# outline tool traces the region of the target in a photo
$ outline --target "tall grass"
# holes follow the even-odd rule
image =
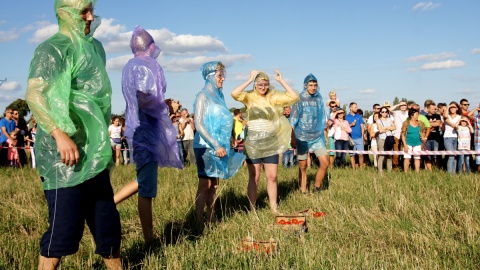
[[[273,225],[274,215],[269,211],[264,175],[262,175],[257,211],[250,211],[246,191],[248,175],[245,167],[231,180],[221,182],[217,192],[216,213],[221,222],[216,226],[203,229],[196,227],[193,221],[195,196],[197,186],[196,169],[188,166],[185,170],[169,169],[159,169],[158,197],[154,201],[154,226],[159,243],[145,248],[138,216],[136,195],[118,206],[121,217],[123,234],[122,251],[123,262],[126,269],[357,269],[480,269],[480,253],[479,174],[463,175],[450,175],[440,171],[415,173],[391,172],[381,176],[371,168],[359,171],[349,169],[331,169],[331,188],[318,194],[304,195],[297,191],[297,169],[280,168],[278,180],[279,188],[280,211],[286,215],[305,208],[326,212],[327,216],[320,219],[307,218],[308,232],[282,231]],[[40,237],[47,227],[47,208],[36,170],[27,169],[0,169],[0,212],[0,269],[36,269]],[[87,227],[79,252],[62,260],[62,269],[103,269],[102,259],[94,254],[95,245]],[[254,252],[245,252],[240,247],[240,240],[246,237],[262,240],[273,238],[279,242],[278,252],[271,255]],[[112,184],[116,190],[135,178],[134,166],[119,166],[112,173]],[[309,181],[313,182],[315,167],[309,170]]]

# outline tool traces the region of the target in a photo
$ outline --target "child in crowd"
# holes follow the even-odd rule
[[[334,101],[337,107],[340,107],[340,102],[336,95],[336,92],[332,91],[330,91],[329,94],[329,100],[327,100],[326,105],[326,106],[330,106],[330,102]]]
[[[471,135],[474,131],[471,125],[469,120],[467,116],[462,116],[459,122],[457,127],[458,141],[458,150],[466,151],[471,149]],[[470,166],[469,161],[470,155],[458,155],[457,169],[459,173],[463,171],[463,163],[465,163],[465,171],[467,174],[470,173]]]
[[[9,134],[12,139],[7,139],[8,147],[8,159],[9,167],[21,167],[21,166],[18,155],[17,147],[17,135],[18,133],[16,129]]]

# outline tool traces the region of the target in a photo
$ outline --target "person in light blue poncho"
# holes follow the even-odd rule
[[[207,213],[206,222],[216,222],[213,208],[214,200],[219,178],[228,179],[232,177],[242,165],[245,159],[245,155],[231,151],[231,132],[233,125],[233,117],[226,105],[222,91],[223,84],[226,75],[225,66],[220,62],[215,61],[204,64],[201,68],[202,75],[205,80],[205,86],[197,95],[194,102],[196,133],[194,139],[194,149],[197,167],[199,181],[196,199],[196,221],[202,224],[204,220],[203,215],[205,204],[207,207]]]
[[[307,193],[307,177],[306,173],[307,163],[307,157],[310,151],[314,152],[320,163],[320,165],[316,174],[314,192],[320,191],[321,184],[329,166],[329,161],[326,149],[326,138],[325,134],[326,122],[326,115],[324,109],[324,103],[321,95],[318,89],[317,79],[313,74],[309,74],[304,80],[304,89],[300,94],[300,101],[293,106],[290,118],[290,122],[294,130],[295,136],[297,140],[297,156],[299,164],[300,189],[302,193]]]

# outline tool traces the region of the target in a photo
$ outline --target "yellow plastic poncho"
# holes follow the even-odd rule
[[[243,103],[247,109],[247,125],[245,131],[245,138],[244,142],[246,154],[248,158],[253,159],[262,158],[278,154],[284,153],[288,148],[290,141],[292,129],[287,118],[283,116],[283,107],[293,105],[298,101],[298,97],[292,97],[288,92],[272,89],[272,85],[265,96],[258,93],[255,85],[253,90],[244,91],[236,95],[232,93],[232,97],[236,100]],[[268,77],[264,72],[260,72],[256,77],[255,82],[262,80],[270,81]]]
[[[92,37],[94,31],[100,20],[97,16],[91,26],[91,32],[87,37],[84,32],[86,22],[80,17],[80,12],[90,5],[94,5],[96,1],[86,0],[56,0],[55,9],[60,31],[38,46],[31,61],[26,99],[33,114],[36,118],[39,126],[36,139],[36,157],[39,174],[43,177],[43,189],[48,190],[75,186],[95,176],[102,171],[112,165],[112,151],[110,145],[108,131],[108,125],[110,121],[111,103],[111,85],[105,67],[106,62],[104,49],[100,42]],[[55,141],[50,133],[57,128],[68,134],[77,146],[80,156],[80,162],[74,166],[67,166],[63,164]]]

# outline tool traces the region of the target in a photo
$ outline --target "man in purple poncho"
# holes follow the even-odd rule
[[[164,94],[166,90],[166,82],[162,68],[155,59],[161,51],[156,45],[151,35],[138,25],[133,32],[130,44],[134,56],[124,67],[122,75],[122,90],[127,104],[126,113],[126,126],[125,135],[129,144],[133,147],[133,158],[136,164],[137,176],[136,181],[129,183],[115,195],[115,202],[118,203],[130,196],[138,190],[138,209],[144,237],[147,243],[153,241],[152,198],[156,197],[157,189],[157,166],[183,168],[183,163],[179,158],[176,137],[177,133],[169,117],[169,109],[173,111],[178,110],[178,103],[171,102],[165,102]]]

